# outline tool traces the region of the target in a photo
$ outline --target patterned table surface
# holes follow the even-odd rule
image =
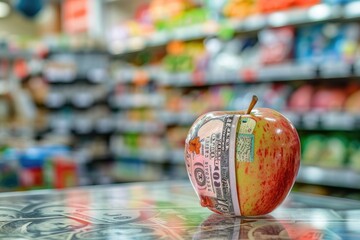
[[[62,239],[66,240],[91,239],[228,239],[360,239],[360,202],[342,199],[310,196],[291,193],[282,206],[269,215],[258,217],[252,217],[234,218],[221,216],[201,207],[191,185],[187,182],[170,182],[142,183],[89,187],[58,191],[49,190],[0,194],[0,239]]]

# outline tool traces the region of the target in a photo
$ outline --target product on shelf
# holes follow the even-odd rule
[[[21,81],[24,86],[29,92],[35,104],[40,105],[44,105],[48,95],[49,91],[49,86],[45,79],[43,77],[39,76],[29,76],[29,77]]]
[[[62,62],[58,61],[53,61],[49,60],[44,67],[44,70],[43,70],[45,78],[51,83],[54,82],[54,83],[59,82],[71,82],[75,80],[76,74],[76,64],[71,61]]]
[[[345,105],[344,107],[346,111],[355,114],[359,114],[360,104],[360,90],[359,90],[355,92],[348,97],[345,103]]]
[[[331,88],[326,88],[328,87],[324,88],[321,88],[314,93],[312,100],[312,108],[315,110],[320,110],[325,111],[332,110],[339,111],[343,109],[343,106],[347,96],[346,95],[345,89]]]
[[[239,37],[223,42],[218,42],[217,46],[214,44],[211,45],[210,43],[214,43],[215,40],[209,43],[207,48],[209,52],[210,56],[208,67],[211,73],[212,72],[223,74],[226,76],[229,72],[235,75],[239,73],[241,69],[251,68],[256,68],[260,63],[260,45],[256,37]],[[211,50],[212,45],[215,50]]]
[[[261,61],[264,65],[271,64],[277,64],[284,63],[290,60],[292,56],[292,47],[294,39],[294,28],[290,27],[281,27],[283,28],[270,29],[266,29],[259,32],[259,37],[261,56]]]
[[[274,1],[258,0],[258,7],[262,13],[269,13],[277,11],[285,10],[298,7],[309,7],[314,5],[320,3],[320,0],[284,0]]]
[[[320,159],[324,148],[326,143],[325,144],[326,138],[324,137],[325,136],[313,134],[315,135],[307,136],[303,136],[301,140],[302,140],[302,162],[305,164],[312,165],[316,165]]]
[[[339,112],[346,111],[344,112],[355,114],[355,115],[359,113],[359,108],[360,96],[358,92],[358,84],[346,83],[342,85],[330,85],[332,84],[324,85],[316,85],[306,84],[302,85],[293,91],[290,95],[288,101],[288,109],[292,111],[302,113],[315,111],[316,112],[324,112],[328,111]]]
[[[44,184],[48,187],[60,189],[62,188],[73,187],[78,185],[78,167],[74,160],[66,156],[57,156],[52,159],[46,160],[44,164],[43,170],[44,178]]]
[[[332,136],[334,137],[327,138],[325,142],[325,145],[322,151],[321,155],[318,160],[317,165],[324,167],[339,168],[343,167],[344,166],[347,155],[347,148],[348,142],[346,138],[342,136]]]
[[[297,32],[297,37],[295,43],[295,59],[300,63],[310,63],[308,62],[319,64],[329,63],[336,64],[340,61],[347,62],[353,62],[356,56],[359,37],[359,25],[351,23],[347,24],[329,23],[324,24],[319,24],[302,27],[299,28]]]
[[[193,42],[187,43],[179,41],[174,41],[167,44],[167,49],[168,55],[164,57],[163,62],[165,70],[172,72],[187,72],[196,70],[202,67],[202,57],[205,53],[204,46],[201,42]]]
[[[313,86],[309,84],[307,84],[300,87],[294,91],[291,95],[288,103],[288,107],[292,110],[294,110],[300,112],[305,112],[310,110],[312,106],[312,98],[315,90]]]
[[[149,12],[152,20],[157,30],[171,30],[185,26],[189,26],[202,23],[208,20],[210,15],[208,9],[200,7],[194,7],[193,1],[185,0],[178,0],[170,1],[158,0],[154,0],[150,2]]]
[[[287,99],[289,95],[292,87],[285,84],[272,84],[265,91],[263,96],[264,102],[263,106],[266,107],[272,108],[280,111],[286,109],[287,101]]]
[[[73,157],[68,148],[60,146],[43,146],[41,147],[32,147],[22,150],[10,148],[6,148],[0,155],[1,174],[0,181],[0,189],[11,190],[25,190],[37,188],[60,188],[78,186],[78,171],[79,165]]]
[[[159,0],[153,0],[150,2],[149,13],[153,21],[168,20],[174,16],[178,15],[189,7],[190,3],[190,1],[186,0],[177,0],[173,1]]]
[[[349,167],[354,170],[358,170],[357,166],[359,161],[359,148],[358,141],[351,138],[343,134],[333,134],[327,135],[311,134],[313,135],[302,136],[302,162],[306,165],[310,165],[323,167],[328,168],[344,168]]]
[[[256,3],[258,1],[254,0],[228,0],[223,10],[225,16],[229,18],[242,19],[249,16],[256,14],[258,11],[258,7]]]

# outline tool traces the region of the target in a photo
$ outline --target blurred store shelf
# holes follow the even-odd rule
[[[359,186],[360,178],[360,173],[353,171],[349,169],[329,169],[320,167],[310,166],[304,166],[304,165],[300,167],[298,176],[296,182],[302,183],[320,185],[338,187],[345,188],[360,189],[360,184]]]
[[[182,149],[174,149],[169,151],[168,156],[169,156],[168,158],[170,162],[170,163],[175,164],[184,165],[184,167],[185,167],[184,149],[180,148]]]
[[[315,64],[311,64],[289,63],[242,69],[231,71],[217,71],[189,72],[174,73],[168,72],[160,68],[156,70],[156,66],[150,69],[146,67],[135,70],[122,70],[123,79],[127,79],[126,82],[130,82],[134,78],[138,71],[142,71],[150,78],[154,80],[161,85],[175,87],[192,87],[218,85],[229,84],[239,84],[244,83],[284,81],[303,80],[309,80],[309,81],[322,78],[328,79],[333,78],[347,78],[360,76],[360,63],[351,64],[344,62],[327,62],[329,63]]]
[[[55,110],[60,109],[67,107],[70,107],[80,109],[88,109],[94,106],[95,105],[107,105],[107,102],[105,97],[101,98],[97,98],[92,94],[89,92],[80,92],[75,95],[76,94],[69,96],[66,96],[70,94],[65,94],[61,92],[57,92],[53,91],[55,92],[50,92],[47,97],[45,104],[44,104],[47,108]]]
[[[351,131],[356,130],[360,130],[360,115],[356,115],[344,112],[338,112],[330,111],[326,112],[326,115],[324,111],[316,112],[306,112],[302,113],[289,111],[281,111],[298,129],[305,130],[346,130]],[[165,124],[172,125],[191,125],[196,119],[198,115],[192,113],[184,112],[177,113],[164,111],[160,113],[161,118]]]
[[[130,149],[125,147],[120,147],[115,149],[114,150],[117,158],[122,159],[136,159],[151,163],[165,163],[167,160],[167,151],[164,147],[160,148],[147,149],[143,148],[138,148],[135,150]]]
[[[163,105],[165,100],[163,95],[159,94],[120,94],[122,95],[113,96],[110,100],[110,105],[113,107],[122,109],[137,108],[142,108],[146,107],[155,108],[161,108]]]
[[[35,55],[31,53],[31,52],[23,50],[16,50],[12,51],[6,50],[1,50],[0,48],[0,59],[29,59],[33,56]]]
[[[121,133],[132,133],[153,134],[160,134],[164,133],[165,129],[165,128],[164,124],[160,122],[144,121],[130,121],[127,119],[117,119],[116,121],[115,119],[115,124],[116,132]]]
[[[360,17],[359,11],[357,9],[360,3],[354,2],[344,6],[321,4],[316,5],[309,8],[300,8],[277,12],[265,15],[256,15],[248,17],[242,20],[227,20],[227,22],[218,23],[213,21],[204,23],[199,25],[194,25],[175,29],[170,31],[156,32],[148,37],[133,37],[123,41],[121,47],[117,46],[113,48],[110,47],[111,51],[114,56],[141,51],[149,47],[160,46],[164,45],[173,40],[185,40],[185,41],[204,38],[217,35],[221,26],[230,26],[236,33],[246,33],[252,31],[257,31],[269,27],[274,27],[293,26],[334,20],[341,21],[345,21],[354,20]]]
[[[109,174],[114,182],[123,182],[146,181],[154,181],[163,180],[166,174],[165,173],[161,166],[155,163],[149,163],[138,161],[134,161],[134,159],[127,160],[117,161],[115,165],[111,169]]]
[[[195,121],[198,116],[196,114],[182,111],[180,112],[175,112],[163,111],[159,113],[159,119],[160,119],[167,125],[190,125]]]
[[[303,130],[332,130],[355,131],[360,131],[360,126],[359,124],[360,120],[360,116],[349,113],[344,112],[328,111],[323,111],[315,112],[317,111],[303,113],[289,112],[284,111],[283,114],[291,120],[297,128]]]

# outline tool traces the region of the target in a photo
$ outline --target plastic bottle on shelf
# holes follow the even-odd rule
[[[326,138],[322,135],[319,135],[316,134],[308,136],[303,136],[301,137],[302,147],[302,163],[306,165],[317,165],[320,159],[326,143],[325,142]]]
[[[336,168],[340,168],[344,167],[346,158],[347,156],[347,148],[348,142],[347,138],[341,135],[335,135],[329,138],[330,137],[328,137],[325,142],[326,143],[318,162],[318,165],[323,167]]]

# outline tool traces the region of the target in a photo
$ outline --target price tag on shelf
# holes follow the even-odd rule
[[[173,39],[183,40],[187,40],[192,38],[198,34],[194,28],[188,27],[180,27],[182,28],[178,28],[173,31]]]
[[[339,61],[336,62],[326,63],[320,65],[320,76],[326,78],[346,77],[350,76],[351,74],[351,65],[347,63]]]
[[[159,46],[165,44],[169,39],[169,34],[167,32],[163,31],[159,32],[157,32],[151,36],[148,40],[148,45],[151,46]]]
[[[314,79],[316,76],[316,66],[312,64],[298,64],[292,63],[289,68],[290,78],[288,79]],[[290,77],[293,76],[293,78]]]
[[[190,29],[190,33],[187,39],[195,39],[207,37],[205,36],[208,34],[203,31],[203,24],[198,24],[188,27]]]
[[[193,85],[192,80],[192,78],[191,73],[177,73],[176,75],[175,73],[176,79],[174,85],[177,86],[189,86]]]
[[[280,75],[282,76],[286,73],[279,71],[279,66],[266,66],[268,67],[264,67],[259,70],[258,75],[259,80],[264,81],[269,81],[277,79],[277,81],[280,77]]]
[[[288,24],[289,16],[284,12],[274,12],[276,13],[269,14],[268,17],[268,24],[272,27],[277,27],[286,26]]]
[[[212,84],[217,84],[221,83],[221,79],[223,78],[223,74],[221,72],[217,71],[212,71],[210,70],[206,72],[205,75],[206,82],[211,85]]]
[[[286,11],[287,19],[288,26],[289,25],[291,25],[305,23],[309,22],[308,16],[307,13],[308,8],[294,8],[296,9],[288,10]]]
[[[317,129],[319,127],[320,115],[319,113],[315,112],[307,112],[302,115],[302,122],[304,127],[308,129]]]
[[[243,20],[243,24],[242,27],[243,29],[248,31],[257,30],[264,28],[266,25],[266,20],[264,16],[262,15],[253,15]]]
[[[168,72],[162,70],[158,70],[154,75],[155,80],[160,84],[163,85],[170,85],[171,82],[170,75]]]
[[[285,64],[280,64],[272,66],[267,66],[260,69],[258,74],[258,78],[263,81],[280,80],[286,80],[307,79],[311,79],[315,78],[316,71],[315,70],[315,66],[308,64],[283,63]]]
[[[320,122],[322,128],[332,130],[351,130],[355,128],[356,118],[352,115],[347,113],[341,112],[328,112],[330,113],[322,114],[321,117]]]

